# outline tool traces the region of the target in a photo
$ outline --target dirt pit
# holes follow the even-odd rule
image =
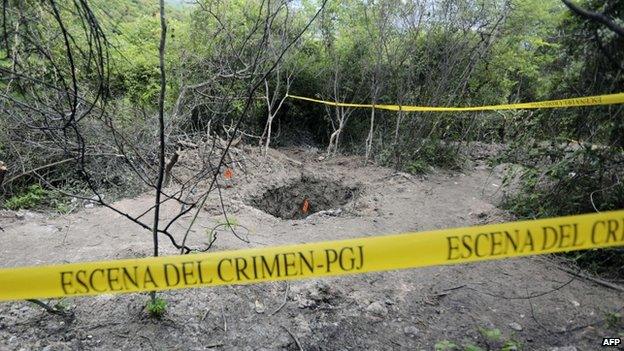
[[[249,204],[265,212],[282,219],[302,219],[307,217],[312,214],[326,210],[337,209],[345,205],[353,199],[359,190],[355,187],[349,187],[342,184],[340,182],[304,176],[288,183],[288,184],[266,190],[263,194],[251,198]]]

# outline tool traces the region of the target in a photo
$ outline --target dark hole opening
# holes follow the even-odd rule
[[[325,210],[336,209],[346,204],[353,199],[358,189],[345,186],[338,182],[307,177],[302,178],[285,185],[267,190],[259,196],[251,198],[250,203],[253,206],[276,217],[284,219],[302,219],[314,213]]]

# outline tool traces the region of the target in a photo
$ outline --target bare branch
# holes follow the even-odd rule
[[[600,23],[604,25],[619,36],[624,38],[624,27],[619,25],[611,18],[601,13],[595,12],[590,11],[582,8],[569,0],[562,0],[563,3],[573,12],[577,15],[584,18]]]

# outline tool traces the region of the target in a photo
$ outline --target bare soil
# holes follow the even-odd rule
[[[623,293],[571,275],[559,269],[562,263],[550,257],[528,258],[323,279],[173,291],[160,294],[168,303],[166,315],[160,320],[148,317],[144,309],[147,294],[105,295],[61,301],[76,315],[72,320],[50,315],[28,302],[0,303],[0,350],[385,350],[434,350],[436,346],[455,344],[462,349],[471,344],[496,351],[515,342],[526,350],[599,350],[603,337],[622,336],[622,323],[613,317],[624,305]],[[248,229],[239,233],[248,243],[227,232],[220,232],[213,250],[220,250],[317,241],[500,222],[514,219],[495,205],[500,194],[501,177],[478,160],[462,173],[438,172],[419,178],[377,166],[367,165],[358,157],[338,157],[319,161],[320,154],[308,149],[272,150],[266,159],[255,149],[246,149],[244,167],[234,168],[234,178],[220,189],[229,216]],[[64,216],[1,211],[0,267],[138,257],[151,254],[151,234],[107,209],[95,207]],[[304,219],[281,219],[259,209],[253,199],[262,199],[267,191],[298,182],[304,177],[329,180],[343,189],[357,189],[353,197],[321,206]],[[216,193],[202,209],[189,244],[199,246],[209,240],[206,232],[224,220]],[[120,201],[115,205],[135,215],[152,205],[152,198],[148,195]],[[175,171],[181,175],[196,162],[191,151],[183,154]],[[180,208],[165,206],[164,220],[174,216]],[[164,237],[161,241],[164,254],[176,254]],[[173,230],[182,237],[189,215]],[[500,329],[500,338],[483,336],[493,329]],[[288,199],[295,204],[295,212],[302,203]]]

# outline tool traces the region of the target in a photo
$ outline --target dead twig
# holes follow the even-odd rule
[[[466,286],[466,284],[464,284],[462,285],[446,289],[440,292],[435,294],[435,296],[445,296],[449,294],[452,291],[460,289]]]
[[[24,176],[41,170],[59,165],[70,161],[74,160],[74,158],[69,158],[62,160],[45,165],[29,170],[17,175],[10,178],[6,181],[6,184],[9,184],[18,179]],[[2,168],[2,166],[5,164],[1,164],[3,165],[0,165],[0,172]],[[3,169],[6,171],[6,168]],[[2,184],[0,181],[0,185]]]
[[[156,350],[156,348],[151,339],[148,337],[144,335],[138,334],[139,337],[147,341],[150,346],[153,349],[151,350]]]
[[[563,271],[576,277],[582,278],[593,282],[598,284],[615,290],[620,292],[624,292],[624,287],[599,278],[590,276],[581,272],[577,272],[573,270],[563,267],[557,266],[557,268]]]
[[[223,319],[224,327],[223,326],[224,333],[227,333],[227,321],[224,311],[223,307],[221,307],[222,319]]]
[[[270,313],[269,312],[269,316],[271,316],[279,312],[287,303],[288,295],[290,287],[290,283],[288,281],[286,284],[286,289],[284,294],[284,298],[282,303],[277,309]]]
[[[286,331],[292,338],[295,342],[297,346],[300,351],[304,351],[304,350],[296,336],[285,326],[282,325],[282,328],[286,330]]]
[[[542,328],[544,331],[551,332],[551,330],[542,324],[536,317],[534,307],[531,299],[531,295],[529,293],[527,288],[525,288],[525,289],[527,296],[527,301],[529,302],[531,313],[532,318],[540,328]]]
[[[41,307],[47,312],[51,314],[58,315],[65,318],[71,318],[73,317],[73,313],[69,312],[47,304],[40,300],[36,299],[29,299],[25,300],[27,301]]]

